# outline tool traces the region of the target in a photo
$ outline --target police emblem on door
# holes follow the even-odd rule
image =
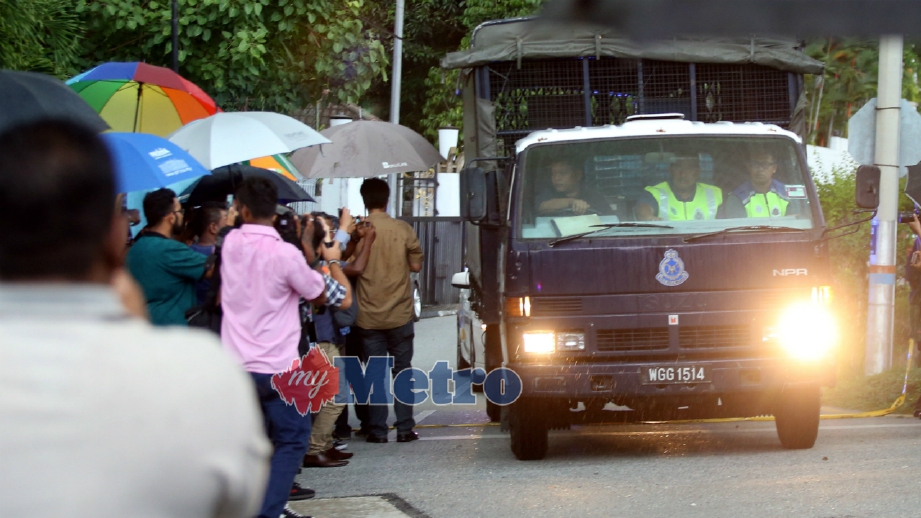
[[[676,286],[682,284],[689,276],[688,272],[684,270],[684,264],[676,251],[670,249],[665,252],[665,256],[659,265],[659,272],[656,276],[657,280],[664,285],[669,286]]]

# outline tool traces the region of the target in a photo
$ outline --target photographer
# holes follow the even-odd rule
[[[914,244],[911,252],[908,256],[905,269],[905,276],[911,288],[909,309],[910,313],[911,337],[921,352],[921,222],[915,213],[912,219],[908,224],[915,236]],[[914,407],[913,416],[921,418],[921,398],[920,396]]]

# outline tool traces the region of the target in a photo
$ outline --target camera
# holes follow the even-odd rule
[[[916,208],[911,212],[898,212],[898,223],[909,223],[913,221],[913,216],[919,216],[919,219],[921,219],[921,208]]]

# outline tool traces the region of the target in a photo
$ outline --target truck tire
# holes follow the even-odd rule
[[[421,319],[422,311],[422,301],[421,292],[419,286],[417,282],[413,282],[412,294],[413,308],[413,321],[417,322]]]
[[[534,399],[522,397],[509,407],[509,422],[512,452],[518,460],[539,460],[545,457],[548,447],[548,426],[543,411]]]
[[[787,449],[808,449],[813,447],[817,437],[820,418],[820,391],[817,385],[805,386],[785,389],[781,395],[775,413],[776,428],[782,446]]]
[[[472,363],[473,357],[470,363],[464,357],[462,353],[462,347],[461,332],[468,333],[472,327],[472,326],[467,330],[458,329],[456,352],[457,357],[456,360],[456,370],[464,370],[472,367]],[[471,345],[472,350],[473,338],[471,334],[467,342]]]
[[[499,325],[488,325],[485,333],[484,344],[485,353],[484,364],[487,374],[493,370],[501,367],[502,361],[501,340],[499,334]],[[487,414],[492,422],[501,422],[501,407],[487,400],[486,407]]]

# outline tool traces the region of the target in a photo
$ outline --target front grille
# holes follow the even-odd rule
[[[582,311],[582,299],[579,297],[569,297],[565,298],[531,298],[531,306],[532,315],[537,316],[555,316],[573,314],[580,314]]]
[[[802,290],[783,290],[779,291],[770,291],[762,292],[757,295],[757,307],[772,310],[785,308],[791,304],[797,302],[806,301],[810,300],[811,295],[810,291]]]
[[[679,327],[679,343],[681,348],[689,349],[733,347],[748,347],[751,343],[751,333],[748,325],[719,325],[715,326],[697,326]]]
[[[598,330],[597,335],[597,350],[602,351],[651,351],[669,349],[669,333],[668,328],[661,328],[621,329]]]

